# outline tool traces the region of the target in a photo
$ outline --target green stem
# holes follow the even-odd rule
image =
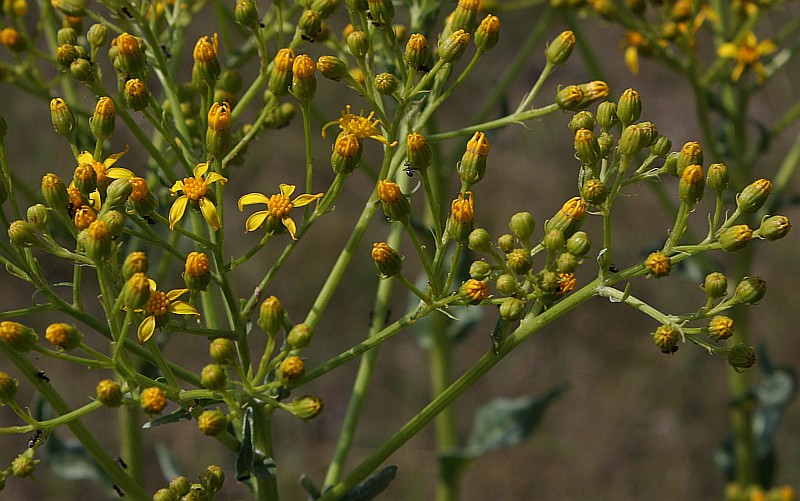
[[[437,397],[443,394],[451,383],[452,361],[452,341],[447,329],[448,319],[442,314],[434,314],[430,326],[429,332],[432,342],[429,352],[429,360],[432,396]],[[444,501],[455,500],[458,496],[458,475],[447,475],[445,471],[445,465],[443,461],[444,454],[458,447],[459,443],[457,429],[456,414],[452,405],[442,409],[435,419],[436,450],[439,458],[439,471],[437,483],[437,501]]]
[[[260,404],[253,407],[254,414],[253,417],[254,424],[253,429],[253,443],[255,450],[262,452],[267,458],[273,458],[272,423],[272,408],[266,408]],[[257,490],[257,499],[261,500],[278,501],[279,499],[276,476],[272,475],[267,478],[256,478]]]

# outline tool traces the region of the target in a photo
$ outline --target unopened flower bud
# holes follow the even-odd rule
[[[53,98],[50,103],[50,110],[52,122],[55,132],[67,138],[73,137],[76,129],[76,118],[65,101],[61,98]]]
[[[140,406],[145,413],[149,415],[160,414],[166,406],[167,402],[166,397],[166,393],[161,389],[157,387],[150,387],[142,390],[140,397]]]
[[[307,41],[314,42],[321,31],[322,25],[322,16],[317,11],[306,9],[303,13],[298,21],[297,26],[303,39]]]
[[[462,56],[469,44],[471,35],[463,30],[457,30],[448,38],[441,43],[439,49],[439,58],[446,63],[452,63],[457,61]]]
[[[547,232],[542,241],[542,243],[545,248],[550,254],[554,254],[561,251],[565,245],[565,239],[563,233],[559,230],[555,229]]]
[[[759,179],[744,188],[742,192],[738,195],[736,199],[739,210],[744,213],[752,213],[757,211],[765,202],[772,190],[772,184],[769,180],[763,179]]]
[[[424,136],[417,132],[413,132],[408,135],[407,142],[407,158],[413,169],[423,170],[430,166],[432,158],[432,148],[428,145]]]
[[[638,92],[631,88],[629,88],[623,92],[617,105],[616,113],[624,127],[626,127],[639,119],[642,109],[641,99]]]
[[[190,480],[183,476],[179,476],[172,478],[169,484],[169,489],[179,498],[189,494],[192,485]]]
[[[664,353],[670,353],[676,345],[679,337],[678,332],[674,327],[667,325],[660,325],[655,331],[652,336],[655,343]]]
[[[11,473],[16,477],[20,478],[31,477],[35,470],[36,465],[41,461],[34,458],[34,448],[29,448],[12,460],[11,465]]]
[[[338,174],[349,175],[356,169],[362,157],[363,153],[362,143],[356,135],[342,131],[338,136],[334,144],[331,159],[331,165],[334,172]]]
[[[562,65],[568,60],[576,43],[576,39],[572,31],[564,31],[547,46],[545,53],[548,63],[555,65]]]
[[[27,209],[26,216],[27,221],[33,224],[38,229],[42,231],[46,231],[48,227],[49,217],[48,209],[42,204],[35,204]]]
[[[488,284],[483,280],[472,278],[462,284],[460,291],[470,304],[478,304],[488,296]]]
[[[154,493],[153,497],[153,501],[179,501],[179,497],[173,492],[167,488],[161,488]]]
[[[448,221],[447,230],[450,238],[459,243],[468,243],[470,234],[474,228],[474,202],[472,192],[467,191],[466,193],[459,193],[457,198],[451,203],[451,215]]]
[[[525,304],[520,300],[514,297],[507,297],[500,305],[499,313],[503,319],[513,322],[514,321],[519,320],[524,312]]]
[[[210,86],[216,81],[220,74],[220,65],[218,57],[218,35],[215,33],[212,37],[206,36],[200,37],[196,43],[193,53],[194,64],[192,74],[198,77],[205,85]]]
[[[791,228],[790,220],[786,217],[781,215],[774,215],[776,216],[767,217],[763,219],[757,233],[758,237],[772,241],[780,239],[786,236]]]
[[[545,271],[538,276],[537,286],[545,293],[549,295],[550,294],[554,294],[558,293],[559,287],[559,279],[558,274],[550,271]]]
[[[666,156],[664,164],[663,169],[670,174],[675,177],[680,178],[677,172],[678,157],[680,156],[679,152],[671,152]]]
[[[562,252],[558,257],[556,263],[557,270],[561,273],[573,273],[577,268],[580,263],[578,257],[568,252]]]
[[[137,214],[151,214],[157,204],[157,201],[147,185],[146,181],[142,178],[138,177],[133,177],[129,179],[129,181],[132,187],[132,192],[129,199],[134,210]]]
[[[323,401],[317,397],[309,395],[304,396],[294,400],[291,404],[287,404],[284,408],[300,419],[309,420],[319,415],[323,409]]]
[[[605,184],[598,179],[590,179],[585,182],[581,192],[581,197],[589,204],[596,206],[601,205],[605,200],[608,194],[608,190]]]
[[[711,319],[708,324],[708,333],[710,338],[715,341],[725,340],[731,337],[734,332],[734,322],[730,317],[719,315]]]
[[[111,408],[120,406],[122,403],[123,397],[120,385],[114,381],[109,379],[106,379],[99,382],[96,387],[96,399],[105,406]]]
[[[483,132],[475,132],[472,138],[468,141],[465,152],[457,168],[460,177],[463,182],[467,184],[474,184],[478,182],[483,178],[486,168],[486,163],[490,147],[488,140]]]
[[[225,388],[227,381],[227,376],[221,365],[217,364],[207,364],[201,371],[200,380],[201,384],[204,388],[217,391]]]
[[[754,277],[746,277],[740,281],[736,288],[730,301],[734,304],[739,303],[750,304],[754,304],[761,300],[766,292],[766,282],[761,276],[756,276]]]
[[[498,291],[504,294],[514,294],[518,290],[519,284],[514,276],[510,274],[502,274],[496,279],[495,286]]]
[[[97,216],[95,210],[88,206],[82,205],[75,213],[73,219],[75,226],[78,230],[84,230],[88,228],[90,224],[97,220]]]
[[[492,269],[491,265],[484,260],[479,260],[473,262],[470,266],[469,273],[471,278],[477,280],[484,280],[490,276]]]
[[[596,118],[602,129],[606,132],[610,131],[619,121],[616,111],[617,107],[615,103],[608,101],[599,104],[597,109]]]
[[[263,301],[260,307],[258,320],[258,324],[269,336],[274,336],[284,325],[284,309],[279,299],[275,296],[271,295]]]
[[[485,52],[494,48],[499,40],[500,21],[498,17],[489,14],[482,20],[475,33],[475,43],[479,51]]]
[[[401,191],[399,186],[389,179],[385,179],[378,182],[378,195],[383,207],[384,213],[389,220],[396,221],[406,224],[410,221],[410,217],[411,209],[409,200]]]
[[[96,23],[91,26],[87,32],[86,35],[87,40],[92,47],[93,48],[99,48],[105,45],[108,41],[109,33],[109,28],[102,24]]]
[[[577,231],[567,239],[565,246],[568,252],[578,257],[581,257],[587,254],[591,248],[591,242],[588,234],[582,231]]]
[[[86,232],[86,238],[85,242],[86,248],[86,253],[89,258],[96,262],[101,262],[106,260],[110,255],[112,248],[111,236],[105,223],[100,220],[95,220],[82,232]]]
[[[479,0],[459,0],[456,7],[449,17],[450,23],[450,27],[451,31],[462,30],[466,32],[471,32],[475,29],[476,21],[476,17],[479,5]]]
[[[506,262],[509,268],[516,274],[523,275],[529,271],[531,267],[531,258],[529,252],[524,249],[518,248],[513,250],[506,255]]]
[[[707,183],[709,187],[718,193],[722,193],[729,186],[729,176],[728,169],[723,163],[715,163],[708,166]]]
[[[287,344],[294,350],[301,349],[308,346],[312,337],[312,332],[310,328],[307,324],[301,323],[293,326],[287,335]]]
[[[27,40],[20,32],[13,28],[9,27],[0,30],[0,42],[12,52],[23,52],[27,47]]]
[[[146,45],[143,39],[134,36],[127,33],[121,33],[115,40],[118,53],[118,59],[119,69],[123,75],[130,78],[143,76],[146,59]],[[114,42],[111,43],[113,48]]]
[[[225,414],[217,409],[215,410],[209,410],[203,411],[197,420],[198,429],[204,434],[208,436],[214,436],[224,431],[228,423]]]
[[[477,228],[470,233],[468,241],[468,248],[476,252],[485,252],[491,249],[492,245],[492,239],[488,232],[483,228]]]
[[[237,23],[252,30],[256,30],[260,28],[260,24],[261,22],[257,3],[252,0],[237,0],[234,12],[234,16]]]
[[[585,165],[594,166],[601,156],[600,147],[597,140],[591,130],[587,129],[580,129],[575,132],[574,141],[574,145],[576,152],[576,157]]]
[[[51,344],[64,350],[71,350],[78,346],[81,342],[83,336],[75,326],[64,323],[53,323],[48,326],[46,330],[45,337]]]
[[[299,379],[304,375],[305,369],[303,360],[297,356],[290,356],[282,361],[278,369],[278,379],[285,384]]]
[[[752,238],[753,232],[745,223],[741,225],[735,225],[728,228],[719,235],[719,242],[723,250],[727,252],[735,252],[743,249]]]
[[[695,205],[700,202],[704,194],[705,182],[703,170],[700,165],[689,165],[684,170],[681,177],[679,185],[679,196],[682,202],[689,205]]]
[[[369,49],[369,42],[366,33],[360,30],[356,30],[349,34],[346,39],[346,42],[350,50],[351,54],[357,58],[361,58],[365,57]]]
[[[648,145],[648,138],[643,129],[637,124],[631,124],[623,129],[619,142],[619,148],[621,152],[627,155],[634,155],[644,148]]]
[[[77,45],[78,41],[77,33],[74,28],[70,27],[65,27],[58,30],[56,34],[57,43],[60,45]]]
[[[579,109],[584,99],[584,93],[578,85],[570,85],[560,89],[557,93],[556,100],[557,105],[563,110],[567,110],[567,111]]]
[[[105,96],[98,100],[93,116],[89,120],[91,130],[94,136],[100,140],[110,137],[115,128],[115,109],[113,100],[109,97]]]
[[[296,108],[294,104],[290,102],[283,102],[267,115],[267,119],[265,121],[265,127],[270,128],[279,129],[289,125],[296,113]]]
[[[51,0],[51,5],[56,9],[68,17],[82,17],[86,15],[86,8],[87,0]]]
[[[727,359],[729,364],[739,373],[741,369],[746,369],[751,367],[756,364],[757,359],[755,350],[751,347],[743,343],[738,343],[732,347],[728,353]]]
[[[211,280],[210,263],[206,254],[197,252],[190,252],[187,256],[185,263],[185,269],[183,274],[184,282],[189,290],[195,292],[206,290]]]
[[[565,203],[562,207],[545,225],[545,231],[558,230],[562,231],[567,238],[571,237],[579,228],[585,215],[586,207],[586,203],[579,197],[574,197]]]
[[[287,94],[292,83],[292,68],[296,57],[294,51],[289,48],[283,48],[278,51],[274,59],[273,68],[268,84],[268,88],[277,98]]]
[[[702,287],[709,298],[717,299],[727,295],[727,279],[724,274],[717,272],[712,272],[705,277],[703,286]]]
[[[10,240],[13,245],[24,247],[29,247],[39,245],[41,241],[35,225],[27,221],[17,220],[9,224],[8,235]]]
[[[368,0],[369,12],[373,22],[380,26],[390,25],[395,13],[393,2],[390,0]]]
[[[671,268],[670,258],[665,254],[661,252],[655,252],[650,254],[645,261],[645,265],[648,271],[649,275],[654,277],[659,278],[669,275]]]
[[[581,129],[586,129],[593,132],[597,122],[593,114],[589,111],[583,110],[575,114],[570,121],[568,125],[569,130],[576,134]]]
[[[517,241],[514,235],[508,234],[504,234],[497,238],[497,246],[503,253],[507,254],[516,248]]]
[[[322,18],[327,18],[336,10],[340,3],[340,0],[312,0],[310,8],[318,12]]]
[[[388,278],[399,274],[402,269],[402,258],[397,252],[384,242],[374,243],[372,251],[372,258],[375,263],[382,278]]]
[[[79,55],[78,51],[74,45],[64,44],[56,48],[55,56],[60,65],[66,68],[69,68],[72,62],[78,59]]]
[[[396,77],[390,73],[381,73],[375,76],[374,86],[377,91],[382,95],[391,95],[397,90],[398,84]]]
[[[308,55],[302,54],[295,58],[292,69],[293,76],[292,83],[292,93],[299,102],[303,103],[311,100],[315,94],[317,86],[316,76],[314,76],[315,68],[314,62]]]
[[[597,138],[598,144],[600,148],[600,156],[604,158],[608,156],[608,155],[615,146],[615,141],[614,137],[610,134],[606,132],[602,132]]]
[[[690,165],[703,165],[703,156],[702,149],[699,143],[693,141],[691,142],[687,142],[682,148],[678,155],[676,167],[676,175],[681,177],[685,168]]]
[[[213,340],[210,344],[209,349],[209,353],[212,359],[219,364],[230,365],[234,363],[237,357],[236,347],[234,342],[230,339],[221,337]]]
[[[150,94],[144,83],[138,77],[127,81],[124,88],[124,93],[127,106],[135,111],[142,111],[149,105],[150,99]]]
[[[208,124],[206,136],[206,146],[207,152],[211,155],[219,157],[224,156],[228,151],[230,144],[230,136],[231,108],[228,102],[216,102],[210,106],[208,114]]]
[[[511,230],[520,240],[525,241],[531,237],[535,230],[536,224],[531,212],[519,212],[512,216],[509,222],[509,227]],[[470,235],[470,243],[472,237]]]
[[[124,284],[120,293],[122,303],[128,310],[135,310],[143,308],[148,301],[150,296],[150,284],[149,280],[145,274],[141,272],[136,272]]]
[[[0,406],[6,405],[14,401],[14,398],[17,392],[18,382],[4,372],[0,371]]]
[[[71,63],[69,69],[71,74],[77,81],[86,83],[91,81],[94,77],[94,74],[91,62],[83,58],[78,58]]]
[[[404,58],[407,64],[417,71],[421,71],[427,67],[427,63],[430,55],[430,50],[427,40],[424,35],[417,33],[410,35],[406,48]]]
[[[339,81],[347,75],[347,63],[340,58],[328,55],[324,55],[319,57],[316,64],[316,68],[324,77],[334,81]]]
[[[122,276],[127,280],[131,278],[134,274],[139,273],[143,274],[147,272],[149,266],[147,256],[143,251],[135,251],[128,254],[125,259],[122,266]]]
[[[598,80],[579,85],[579,86],[583,93],[583,99],[580,104],[580,108],[584,108],[595,102],[606,98],[609,94],[610,90],[606,82]]]

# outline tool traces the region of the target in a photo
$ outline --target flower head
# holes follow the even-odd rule
[[[730,43],[723,43],[717,50],[718,56],[724,58],[735,59],[737,63],[731,76],[732,81],[737,82],[746,69],[752,67],[755,73],[758,82],[763,83],[765,79],[765,70],[764,66],[760,61],[761,57],[769,54],[778,49],[775,43],[769,40],[758,41],[754,33],[750,32],[738,44]]]
[[[139,326],[137,336],[140,343],[144,343],[152,337],[156,327],[162,326],[167,320],[167,314],[172,313],[182,315],[192,315],[199,316],[200,314],[194,307],[183,301],[178,300],[178,298],[189,291],[189,289],[175,289],[168,292],[157,290],[155,282],[150,281],[150,296],[143,308],[146,316]]]
[[[111,168],[120,158],[129,152],[129,148],[126,146],[125,150],[108,156],[105,160],[101,162],[93,157],[92,153],[85,151],[77,156],[77,160],[79,165],[87,164],[92,166],[96,174],[96,180],[97,186],[103,190],[110,184],[112,179],[123,177],[129,177],[127,169],[117,167]]]
[[[220,224],[214,202],[208,196],[209,185],[216,182],[224,183],[228,180],[216,172],[208,172],[208,163],[199,163],[194,170],[194,177],[189,177],[176,181],[170,191],[173,195],[183,192],[181,196],[177,198],[170,209],[169,216],[170,229],[174,228],[175,224],[182,218],[188,203],[197,206],[210,226],[215,230],[219,230]]]
[[[341,112],[342,117],[338,120],[329,122],[322,127],[322,137],[326,137],[325,131],[328,127],[338,124],[341,129],[346,133],[355,135],[360,140],[367,138],[371,138],[391,147],[395,146],[397,141],[390,143],[380,132],[378,128],[379,120],[373,120],[375,113],[371,111],[368,116],[363,117],[363,109],[359,115],[354,115],[351,111],[351,106],[347,105],[345,110]]]
[[[290,215],[291,208],[304,206],[322,197],[323,193],[313,195],[305,194],[298,196],[292,200],[291,195],[295,192],[295,185],[280,184],[280,193],[268,197],[260,193],[252,193],[242,196],[237,203],[240,211],[247,205],[262,203],[267,204],[267,210],[257,211],[248,217],[245,224],[247,233],[253,231],[265,224],[268,232],[275,234],[280,233],[284,227],[289,232],[292,238],[296,240],[296,226]]]

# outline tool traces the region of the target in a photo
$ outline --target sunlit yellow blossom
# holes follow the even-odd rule
[[[86,151],[78,155],[77,159],[79,164],[88,164],[92,166],[97,176],[97,185],[103,187],[110,183],[110,180],[121,177],[126,177],[125,173],[126,169],[112,167],[117,161],[120,158],[129,152],[129,148],[126,146],[125,150],[121,152],[109,155],[102,163],[94,158],[90,152]]]
[[[371,111],[368,116],[363,117],[363,109],[358,116],[351,113],[351,106],[347,105],[345,110],[341,112],[342,116],[339,120],[329,122],[322,127],[322,136],[326,137],[326,129],[331,126],[338,124],[341,129],[346,133],[354,135],[360,140],[367,138],[371,138],[391,147],[396,145],[397,141],[390,143],[380,132],[378,128],[380,120],[373,120],[375,113]]]
[[[639,51],[647,45],[645,38],[639,33],[634,31],[627,31],[623,42],[625,47],[624,58],[625,64],[633,75],[638,74],[639,70]]]
[[[143,309],[146,315],[144,319],[140,324],[138,328],[137,335],[139,342],[143,343],[150,339],[154,332],[156,327],[161,327],[167,320],[167,314],[172,313],[182,315],[191,315],[200,316],[200,313],[191,305],[183,301],[178,300],[178,298],[189,291],[189,289],[175,289],[165,293],[156,289],[156,284],[151,279],[150,284],[151,289],[149,299]]]
[[[182,218],[188,203],[195,205],[199,208],[207,222],[214,230],[218,230],[220,226],[216,208],[213,202],[207,195],[209,185],[215,182],[224,183],[228,180],[216,172],[208,172],[208,163],[199,163],[194,170],[194,177],[189,177],[176,181],[170,191],[173,195],[183,192],[181,196],[177,198],[170,209],[169,216],[170,229],[174,229],[175,224]]]
[[[777,46],[770,40],[758,41],[754,33],[749,32],[738,45],[733,43],[725,43],[720,46],[717,51],[719,57],[726,58],[735,59],[737,63],[731,76],[732,81],[736,82],[747,68],[752,67],[755,73],[758,82],[763,84],[765,77],[765,70],[764,65],[760,62],[760,58],[777,50]]]
[[[280,184],[280,194],[276,194],[269,197],[260,193],[252,193],[242,196],[238,202],[238,207],[241,212],[245,205],[263,203],[267,205],[267,210],[256,212],[249,216],[245,223],[247,232],[253,231],[267,223],[268,232],[274,233],[279,229],[278,224],[282,224],[289,232],[292,238],[296,240],[296,226],[290,215],[291,208],[304,206],[322,197],[323,193],[313,195],[307,194],[300,195],[293,200],[290,198],[295,189],[295,185]]]

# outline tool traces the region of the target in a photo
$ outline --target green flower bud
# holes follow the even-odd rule
[[[605,132],[610,131],[619,121],[616,111],[617,107],[615,103],[606,101],[598,105],[596,117],[597,117],[597,121]]]
[[[99,382],[96,387],[96,399],[105,406],[112,408],[122,405],[123,395],[119,384],[114,381],[109,379],[106,379]]]
[[[0,406],[6,405],[14,401],[18,386],[18,382],[4,372],[0,371]]]
[[[338,136],[334,144],[331,159],[331,164],[334,172],[338,174],[349,175],[356,169],[362,157],[363,153],[362,143],[356,135],[342,131]]]
[[[230,339],[221,337],[213,340],[210,344],[209,349],[209,353],[212,359],[219,364],[226,365],[231,365],[237,360],[237,353],[235,343]]]
[[[463,283],[460,289],[460,293],[465,297],[466,301],[470,304],[477,304],[479,303],[488,297],[488,285],[486,281],[473,278]]]
[[[86,5],[88,0],[51,0],[51,5],[56,9],[67,16],[74,17],[84,17],[86,14]]]
[[[281,302],[276,296],[272,295],[262,302],[259,313],[258,324],[268,335],[274,336],[284,327],[284,309]]]
[[[399,274],[402,269],[402,258],[397,252],[384,242],[374,243],[371,255],[382,278],[388,278],[393,276]]]
[[[139,273],[143,274],[147,272],[149,265],[147,257],[145,253],[141,251],[134,251],[127,255],[122,266],[122,276],[127,280],[131,278],[134,274]]]
[[[606,185],[598,179],[590,179],[585,182],[581,192],[581,197],[588,203],[595,206],[601,205],[605,200],[608,194],[608,191]]]
[[[721,193],[729,186],[729,175],[727,167],[721,163],[715,163],[709,166],[707,177],[707,185],[717,193]]]
[[[48,209],[42,204],[35,204],[27,209],[26,214],[26,219],[38,229],[42,231],[46,231],[48,227],[49,217]]]
[[[287,94],[292,83],[292,70],[294,62],[296,58],[294,51],[288,48],[283,48],[278,51],[274,59],[273,67],[268,84],[268,90],[277,97],[280,97]]]
[[[504,234],[499,237],[498,236],[497,245],[500,250],[506,254],[510,252],[515,248],[517,243],[516,239],[513,235],[509,234]]]
[[[402,193],[399,186],[389,179],[385,179],[378,182],[378,195],[383,207],[384,213],[389,220],[393,221],[397,221],[405,224],[409,223],[411,210],[409,199]]]
[[[322,17],[316,10],[305,10],[298,21],[297,26],[303,39],[307,41],[314,42],[317,36],[321,31],[322,23]]]
[[[484,280],[488,278],[491,273],[492,269],[490,265],[484,260],[479,260],[473,262],[470,266],[469,273],[471,278],[477,280]]]
[[[93,116],[89,119],[90,128],[94,136],[101,140],[111,136],[115,127],[115,109],[113,100],[105,95],[98,100]]]
[[[702,287],[709,298],[716,299],[723,297],[727,294],[727,278],[722,273],[716,272],[712,272],[706,276]]]
[[[545,271],[539,275],[537,283],[538,287],[546,294],[554,294],[558,291],[559,287],[559,278],[557,274],[550,271]]]
[[[743,249],[752,238],[753,232],[745,223],[741,225],[735,225],[728,228],[719,235],[719,242],[723,250],[727,252],[735,252]]]
[[[645,147],[649,147],[655,143],[659,136],[656,126],[650,122],[641,122],[638,126],[644,137]]]
[[[584,93],[578,85],[570,85],[558,90],[555,100],[560,109],[568,111],[579,109],[584,99]]]
[[[751,347],[743,343],[738,343],[729,350],[727,358],[728,362],[737,372],[742,372],[738,369],[746,369],[754,366],[757,360],[755,350]]]
[[[93,165],[89,163],[81,164],[75,169],[74,173],[73,182],[75,186],[83,195],[88,197],[90,193],[94,191],[97,187],[97,175]]]
[[[309,326],[303,323],[301,323],[293,326],[287,335],[287,344],[294,350],[301,349],[307,347],[311,340],[312,332]]]
[[[148,278],[143,272],[136,272],[125,283],[120,293],[122,304],[129,310],[137,310],[143,308],[148,301],[150,296],[150,283]]]
[[[631,124],[623,129],[619,142],[619,148],[621,152],[627,155],[634,155],[647,146],[648,138],[642,129],[638,124]]]
[[[484,52],[491,50],[495,47],[499,40],[500,21],[498,17],[488,14],[481,22],[475,33],[475,43],[479,51]]]
[[[65,101],[61,98],[53,98],[50,103],[50,110],[52,122],[55,132],[67,138],[70,138],[74,136],[76,129],[76,118]]]
[[[390,25],[395,12],[392,0],[368,0],[369,12],[371,18],[374,23],[379,26]]]
[[[11,244],[22,247],[29,247],[39,245],[41,241],[35,225],[26,221],[18,220],[13,222],[9,225],[8,234]]]
[[[711,319],[708,324],[708,330],[709,336],[712,340],[717,341],[728,339],[734,334],[734,322],[730,317],[718,315]]]
[[[224,472],[220,467],[213,465],[209,465],[206,469],[200,476],[200,481],[207,493],[216,493],[220,491],[223,485],[225,478]]]
[[[340,3],[340,0],[313,0],[310,8],[318,12],[323,19],[328,18],[338,7]]]
[[[56,59],[59,63],[59,64],[65,68],[69,68],[72,62],[78,59],[79,55],[78,51],[74,45],[64,44],[56,48]]]
[[[441,43],[439,47],[439,58],[446,63],[453,63],[460,59],[468,46],[470,41],[470,34],[462,30],[457,30],[448,38]]]
[[[580,263],[578,257],[568,252],[562,252],[558,257],[556,263],[557,271],[560,273],[573,273],[577,268]]]
[[[206,254],[192,251],[188,254],[185,263],[185,267],[183,275],[184,281],[187,287],[190,291],[197,292],[206,290],[211,281],[210,263]]]
[[[153,501],[177,501],[179,500],[178,496],[167,488],[160,488],[153,496]]]
[[[210,501],[208,494],[205,491],[202,485],[198,483],[195,483],[191,485],[189,492],[181,498],[181,501]]]
[[[600,147],[598,142],[591,130],[587,129],[580,129],[575,133],[574,140],[574,145],[576,152],[576,157],[585,165],[594,166],[601,157]]]
[[[286,404],[283,408],[299,418],[305,420],[309,420],[319,415],[323,409],[323,401],[317,397],[309,395],[304,396],[296,399],[290,404]]]
[[[566,202],[558,212],[551,219],[546,222],[545,227],[545,231],[555,230],[561,230],[567,238],[571,237],[579,228],[585,215],[586,203],[579,197],[574,197]]]
[[[567,239],[565,246],[568,252],[578,257],[581,257],[587,254],[591,248],[591,242],[588,234],[582,231],[577,231]]]
[[[78,41],[77,33],[74,28],[69,27],[65,27],[57,30],[57,43],[60,45],[77,45]]]
[[[600,154],[603,158],[607,157],[615,145],[615,141],[613,136],[607,132],[603,132],[597,137],[598,144],[600,148]]]
[[[29,448],[11,461],[11,471],[14,476],[20,478],[29,477],[33,475],[36,465],[41,461],[34,459],[34,448]]]
[[[497,279],[495,285],[498,291],[504,294],[513,294],[518,291],[519,285],[516,279],[513,275],[509,274],[501,274]]]
[[[679,185],[679,196],[682,202],[689,205],[695,205],[700,202],[704,194],[705,182],[703,171],[701,165],[690,165],[685,168],[682,174]]]
[[[663,353],[671,353],[677,344],[679,337],[678,331],[674,327],[667,325],[661,325],[652,334],[655,343]]]
[[[411,132],[407,138],[407,158],[413,169],[423,170],[430,166],[432,159],[432,148],[428,145],[424,136],[416,132]]]
[[[547,47],[545,53],[548,63],[555,65],[562,65],[568,60],[576,43],[576,39],[572,31],[564,31],[550,44]]]
[[[427,67],[427,63],[430,55],[430,51],[427,40],[423,34],[415,33],[410,36],[405,48],[404,59],[409,66],[418,71],[422,71]]]
[[[217,435],[225,430],[228,424],[227,419],[224,413],[218,409],[216,410],[204,410],[197,419],[198,428],[204,435],[211,436]]]
[[[507,254],[506,259],[508,267],[515,273],[522,275],[526,274],[531,269],[531,258],[529,252],[523,249],[518,248],[513,250]]]
[[[53,345],[64,350],[70,350],[76,348],[81,342],[83,336],[75,326],[64,323],[53,323],[46,328],[45,338]]]
[[[772,241],[780,239],[786,236],[791,228],[790,220],[787,217],[780,215],[768,217],[763,219],[759,228],[756,233],[759,238],[761,238]]]
[[[519,320],[524,312],[525,304],[519,299],[512,297],[507,297],[500,305],[499,311],[502,318],[508,321],[514,321]]]
[[[765,202],[772,190],[772,183],[768,180],[764,179],[760,179],[745,187],[736,199],[738,209],[744,213],[752,213],[757,211]]]
[[[616,113],[624,128],[635,122],[640,118],[642,107],[641,99],[638,92],[631,88],[629,88],[623,92],[619,100]]]
[[[106,190],[106,198],[104,202],[104,209],[108,208],[109,209],[119,208],[120,206],[124,205],[133,192],[133,187],[128,179],[119,178],[112,181],[108,186]]]
[[[192,72],[193,78],[193,84],[196,76],[203,83],[208,86],[212,86],[219,76],[221,70],[218,55],[218,37],[215,33],[212,37],[206,36],[200,37],[196,43],[193,52],[194,63]]]
[[[549,254],[554,254],[561,251],[565,245],[565,240],[563,232],[556,230],[549,230],[546,234],[542,241],[542,243]]]
[[[229,150],[231,133],[230,132],[231,108],[229,102],[216,102],[211,105],[208,115],[208,124],[206,136],[206,149],[209,154],[218,157],[222,157]]]
[[[109,210],[103,213],[102,213],[99,219],[105,224],[113,240],[114,239],[122,235],[125,229],[126,215],[117,210]]]
[[[473,184],[478,182],[483,178],[486,168],[486,162],[490,147],[488,140],[483,132],[475,132],[472,138],[468,141],[465,152],[457,168],[459,175],[462,181],[467,184]]]
[[[283,360],[279,367],[277,372],[278,378],[283,384],[298,380],[304,375],[305,369],[303,360],[297,356],[290,356]]]
[[[687,142],[682,148],[678,155],[676,167],[676,173],[678,177],[682,176],[684,168],[690,165],[703,165],[703,155],[701,145],[697,142]]]
[[[258,6],[256,2],[252,0],[237,0],[234,12],[235,19],[237,23],[254,31],[259,29],[261,21],[258,11]]]
[[[382,95],[390,95],[394,93],[398,87],[398,83],[396,77],[390,73],[381,73],[375,76],[374,86],[377,91]]]
[[[141,111],[148,107],[150,100],[150,94],[144,83],[138,77],[127,81],[124,88],[124,93],[127,106],[135,111]]]
[[[581,129],[586,129],[593,132],[597,122],[594,116],[591,112],[584,110],[585,111],[580,111],[573,116],[568,125],[569,130],[576,134]]]
[[[649,275],[654,277],[659,278],[669,275],[671,268],[671,262],[669,257],[665,254],[661,252],[654,252],[649,255],[645,262],[646,267]]]
[[[470,33],[476,28],[476,18],[479,5],[479,0],[459,0],[457,6],[448,18],[450,22],[450,30],[453,31],[461,30]]]
[[[584,108],[595,102],[606,98],[609,94],[610,90],[606,82],[598,80],[578,85],[583,93],[583,99],[580,104],[580,108]]]
[[[293,74],[292,85],[292,93],[299,102],[303,103],[311,100],[316,92],[317,84],[316,78],[314,74],[315,70],[315,65],[312,59],[308,55],[302,54],[295,58],[292,69]]]
[[[468,248],[476,252],[486,252],[492,248],[492,239],[488,232],[483,228],[477,228],[470,233],[468,243]]]
[[[110,255],[112,247],[111,235],[105,223],[99,219],[90,224],[88,228],[81,232],[86,232],[85,243],[87,256],[96,262],[101,262],[106,260]]]
[[[316,68],[324,77],[334,81],[339,81],[347,75],[347,63],[340,58],[328,55],[320,56],[316,64]]]
[[[767,286],[765,280],[759,276],[753,277],[746,277],[741,280],[737,286],[730,301],[734,304],[742,303],[747,304],[754,304],[761,300],[765,294]]]
[[[352,55],[358,58],[364,58],[368,52],[369,46],[369,42],[366,33],[357,29],[348,35],[346,41]]]
[[[650,154],[660,157],[665,157],[669,153],[672,146],[671,140],[667,136],[659,135],[654,143],[650,147]]]
[[[474,228],[474,205],[472,192],[468,192],[464,193],[459,193],[457,198],[451,203],[451,214],[447,224],[447,231],[451,239],[459,243],[467,243],[470,235]]]
[[[97,23],[91,26],[87,32],[86,37],[88,41],[92,48],[99,48],[105,45],[108,41],[109,33],[109,29],[104,25]]]
[[[677,168],[679,153],[677,152],[671,152],[666,156],[664,166],[664,170],[675,177],[680,177],[677,173]]]
[[[512,216],[509,222],[509,227],[514,234],[522,241],[526,241],[531,237],[535,230],[536,224],[532,214],[528,212],[519,212]]]
[[[187,495],[190,491],[192,485],[188,478],[181,476],[177,476],[172,479],[169,484],[169,489],[179,498]]]

